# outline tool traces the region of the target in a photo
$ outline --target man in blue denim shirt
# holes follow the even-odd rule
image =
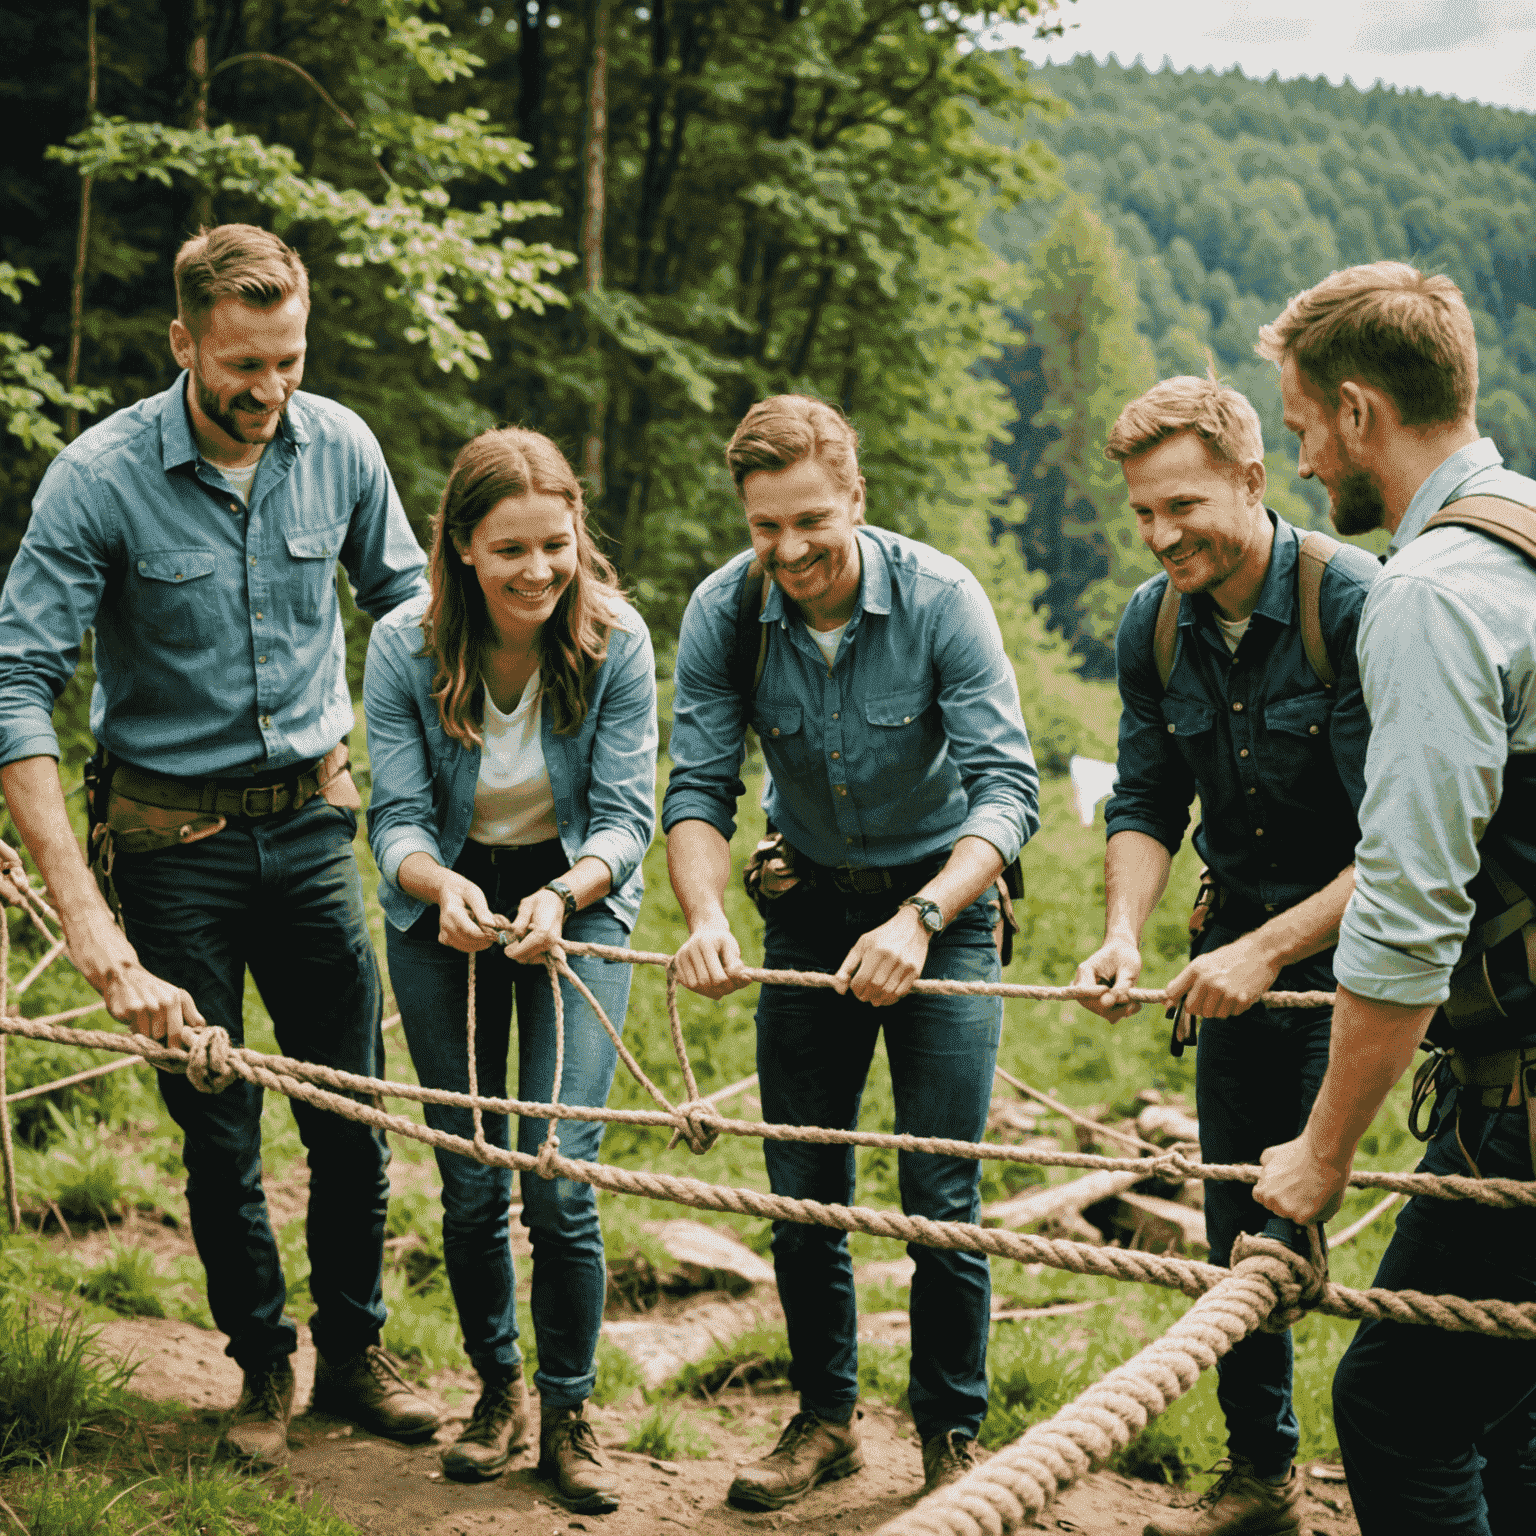
[[[1386,261],[1339,271],[1294,299],[1261,336],[1260,353],[1279,365],[1287,426],[1300,438],[1299,472],[1325,485],[1341,531],[1391,530],[1390,557],[1365,607],[1358,640],[1363,691],[1373,719],[1354,893],[1340,927],[1332,1060],[1303,1133],[1266,1153],[1255,1198],[1298,1223],[1327,1219],[1337,1210],[1359,1142],[1426,1036],[1437,1052],[1422,1069],[1434,1100],[1420,1172],[1532,1181],[1536,1111],[1536,924],[1499,926],[1513,904],[1508,885],[1536,894],[1536,567],[1521,547],[1465,526],[1428,526],[1433,518],[1493,510],[1536,533],[1536,481],[1511,471],[1476,424],[1478,362],[1473,317],[1453,280]],[[1536,1504],[1536,1373],[1529,1348],[1495,1338],[1370,1320],[1359,1327],[1333,1382],[1334,1421],[1361,1536],[1525,1536]],[[1373,1284],[1388,1289],[1536,1304],[1536,1212],[1417,1195],[1403,1207]]]
[[[382,1070],[381,989],[351,847],[359,802],[340,743],[353,723],[334,570],[341,559],[363,608],[377,618],[424,590],[424,557],[407,524],[377,442],[356,415],[329,400],[296,392],[303,373],[309,285],[301,261],[282,241],[252,226],[226,225],[196,236],[177,255],[172,350],[185,371],[166,392],[120,411],[79,438],[48,468],[0,603],[0,777],[10,812],[57,903],[73,959],[117,1018],[176,1046],[185,1028],[216,1023],[240,1044],[245,970],[256,980],[285,1053],[372,1076]],[[213,1097],[162,1071],[159,1090],[184,1133],[188,1202],[213,1314],[245,1376],[229,1439],[237,1452],[260,1464],[282,1462],[294,1385],[288,1358],[298,1343],[260,1180],[261,1089],[240,1081]],[[411,1438],[433,1432],[437,1414],[407,1388],[379,1346],[388,1152],[381,1133],[295,1102],[311,1170],[308,1221],[318,1401],[375,1429]],[[121,931],[80,856],[61,795],[50,714],[95,626],[92,730],[106,755],[93,811],[106,830],[97,848],[123,911]]]
[[[1318,605],[1322,637],[1337,683],[1325,688],[1305,653],[1298,589],[1299,534],[1265,507],[1262,427],[1249,401],[1212,379],[1167,379],[1123,409],[1105,453],[1121,462],[1141,536],[1166,569],[1132,596],[1116,637],[1121,706],[1117,788],[1106,810],[1106,943],[1078,970],[1079,985],[1111,984],[1088,1008],[1113,1021],[1135,1010],[1124,996],[1139,976],[1141,930],[1161,896],[1197,794],[1203,816],[1194,841],[1216,890],[1194,960],[1167,988],[1203,1026],[1198,1035],[1196,1084],[1202,1155],[1210,1162],[1252,1162],[1303,1124],[1327,1064],[1329,1010],[1267,1010],[1257,999],[1277,982],[1287,990],[1332,990],[1330,951],[1350,890],[1368,730],[1355,657],[1355,627],[1378,564],[1361,550],[1340,546],[1322,574]],[[1290,1401],[1291,1335],[1257,1333],[1217,1362],[1230,1451],[1230,1468],[1192,1510],[1172,1511],[1146,1527],[1147,1536],[1229,1536],[1297,1532],[1297,1421]],[[1204,1207],[1212,1262],[1226,1264],[1238,1233],[1264,1230],[1268,1216],[1240,1183],[1210,1182]],[[1154,632],[1169,583],[1180,596],[1175,660],[1164,689],[1154,653]]]
[[[756,553],[773,583],[759,617],[767,648],[749,716],[730,665],[749,554],[732,561],[696,589],[684,618],[677,657],[671,777],[663,807],[670,875],[692,935],[677,955],[680,981],[711,998],[747,984],[723,907],[747,723],[755,727],[772,777],[764,802],[792,857],[794,886],[764,903],[766,966],[836,973],[837,991],[765,986],[757,1010],[759,1088],[766,1120],[851,1129],[882,1023],[900,1132],[975,1141],[984,1131],[1002,1016],[1000,998],[909,995],[918,976],[996,981],[992,884],[1038,826],[1038,782],[1013,675],[991,607],[971,573],[932,548],[862,523],[864,491],[852,428],[834,408],[801,396],[779,396],[753,406],[726,450]],[[856,1302],[845,1235],[820,1226],[776,1222],[772,1248],[801,1406],[770,1456],[740,1471],[729,1494],[736,1504],[773,1510],[862,1465],[854,1419],[858,1391]],[[911,1402],[930,1490],[964,1475],[986,1407],[990,1277],[985,1257],[913,1245]],[[936,1220],[975,1221],[980,1171],[975,1160],[899,1153],[903,1209]],[[854,1195],[853,1148],[767,1141],[764,1155],[774,1192],[847,1205]]]

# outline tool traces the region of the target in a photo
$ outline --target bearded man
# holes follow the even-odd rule
[[[240,1045],[245,971],[252,973],[285,1054],[370,1076],[382,1071],[381,988],[352,848],[359,798],[347,771],[345,737],[353,722],[335,574],[340,559],[362,608],[376,619],[424,591],[424,556],[409,527],[377,441],[351,410],[299,389],[305,362],[309,280],[299,256],[269,232],[238,223],[207,230],[183,244],[174,265],[178,309],[169,343],[182,372],[165,392],[121,410],[83,434],[48,467],[0,603],[0,780],[11,815],[55,900],[73,960],[119,1021],[176,1047],[187,1028],[217,1023]],[[297,1337],[260,1178],[261,1089],[242,1081],[213,1096],[161,1071],[159,1092],[183,1132],[188,1203],[213,1315],[245,1377],[228,1440],[237,1453],[262,1466],[285,1460]],[[430,1437],[438,1417],[402,1380],[379,1344],[388,1151],[380,1132],[296,1102],[292,1108],[310,1160],[308,1247],[319,1404],[397,1438]],[[95,628],[93,863],[121,910],[122,928],[80,854],[61,793],[51,709],[77,665],[84,630]]]

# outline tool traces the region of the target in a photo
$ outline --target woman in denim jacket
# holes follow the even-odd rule
[[[485,954],[476,967],[477,1073],[480,1093],[503,1097],[513,1015],[517,1020],[517,1097],[548,1102],[554,1085],[555,1027],[552,988],[540,959],[559,938],[625,944],[644,889],[640,864],[653,833],[657,730],[654,658],[648,631],[588,534],[580,484],[554,443],[534,432],[508,427],[478,435],[458,455],[434,527],[430,597],[402,605],[373,628],[363,689],[373,785],[368,824],[385,913],[389,970],[413,1062],[423,1085],[467,1092],[467,957],[506,939],[505,955]],[[522,1216],[533,1245],[532,1313],[539,1354],[540,1469],[578,1511],[616,1509],[619,1490],[582,1413],[591,1388],[607,1278],[601,1231],[592,1187],[524,1173]],[[508,1234],[511,1172],[440,1150],[446,1264],[468,1353],[484,1385],[468,1427],[442,1457],[447,1475],[467,1481],[494,1477],[529,1439]],[[601,1106],[610,1090],[617,1051],[588,1005],[562,981],[565,1045],[561,1101]],[[622,1028],[630,981],[629,965],[577,957],[572,963],[617,1028]],[[595,1160],[603,1126],[569,1120],[559,1127],[563,1155]],[[469,1109],[426,1104],[428,1125],[467,1138],[473,1134]],[[517,1146],[536,1153],[548,1123],[521,1118]],[[508,1146],[507,1117],[484,1115],[485,1136],[494,1146]]]

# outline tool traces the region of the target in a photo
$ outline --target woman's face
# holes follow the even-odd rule
[[[560,597],[577,573],[578,557],[574,512],[562,497],[551,493],[531,492],[499,501],[474,528],[468,544],[457,549],[464,564],[473,568],[486,601],[489,618],[503,640],[528,641],[553,614]]]

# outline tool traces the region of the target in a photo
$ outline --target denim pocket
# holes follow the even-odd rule
[[[132,600],[134,620],[146,630],[146,638],[154,645],[174,650],[200,650],[213,644],[217,636],[217,599],[213,577],[216,564],[215,552],[205,549],[142,551],[134,560],[133,568],[138,577]]]

